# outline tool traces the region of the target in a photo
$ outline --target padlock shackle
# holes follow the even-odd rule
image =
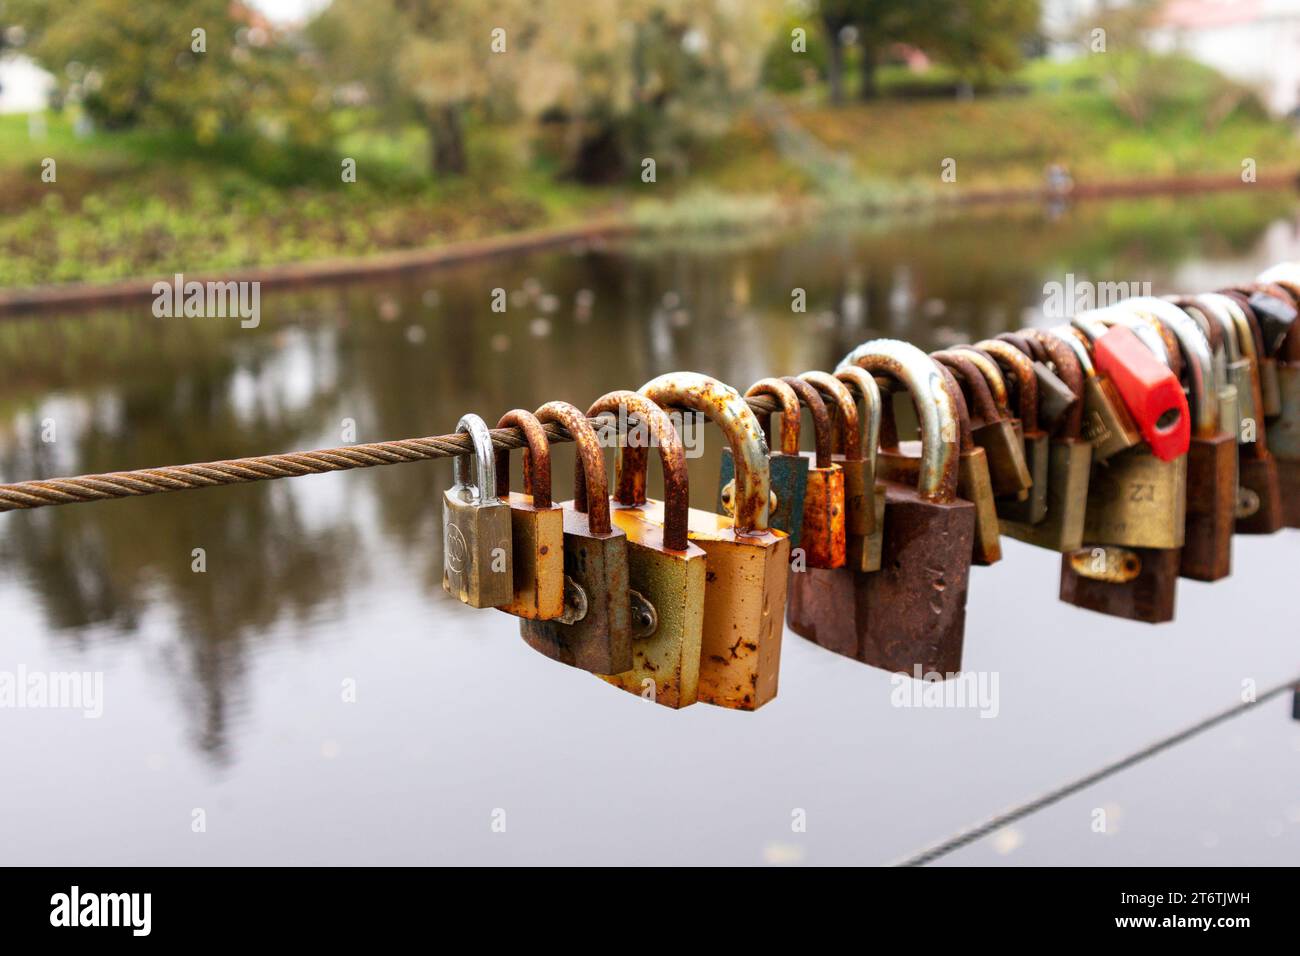
[[[765,395],[775,398],[781,404],[781,454],[795,457],[799,456],[801,436],[801,411],[799,399],[795,392],[786,382],[779,378],[770,377],[761,379],[753,384],[745,393],[746,397]],[[762,421],[764,434],[770,448],[772,444],[771,415]]]
[[[1091,343],[1095,343],[1096,339],[1105,333],[1107,327],[1098,320],[1096,309],[1075,314],[1071,319],[1070,325],[1084,335]]]
[[[552,507],[552,496],[549,442],[542,424],[533,414],[525,410],[516,408],[509,411],[498,420],[497,428],[518,427],[523,431],[528,445],[523,451],[524,493],[531,496],[534,507],[541,509]],[[497,497],[504,499],[508,497],[510,488],[509,450],[499,448],[495,454],[495,492]]]
[[[1275,284],[1280,286],[1287,291],[1296,307],[1300,310],[1300,263],[1292,262],[1283,262],[1270,268],[1256,277],[1256,282]],[[1275,353],[1276,358],[1289,363],[1300,363],[1300,317],[1292,325]]]
[[[825,404],[817,389],[807,382],[795,377],[785,377],[781,380],[794,391],[802,405],[808,408],[812,418],[814,427],[814,466],[819,469],[829,469],[832,465],[832,434],[830,418]]]
[[[1012,372],[1017,382],[1017,417],[1021,420],[1023,432],[1026,436],[1039,432],[1038,413],[1038,384],[1032,362],[1025,352],[1013,344],[1000,340],[983,340],[972,346],[962,346],[958,348],[973,348],[983,351],[992,357],[999,366]]]
[[[1045,363],[1049,360],[1043,345],[1022,332],[1004,332],[997,335],[996,340],[1008,343],[1019,349],[1032,360]]]
[[[456,434],[468,433],[474,446],[474,455],[458,455],[453,460],[453,479],[456,487],[469,487],[470,481],[467,472],[472,458],[475,465],[478,499],[479,503],[487,503],[493,498],[496,485],[494,448],[490,432],[485,421],[478,414],[468,413],[457,422]]]
[[[840,446],[846,461],[857,461],[863,459],[857,403],[852,392],[844,382],[832,375],[823,371],[811,370],[799,374],[798,378],[815,388],[824,399],[833,402],[837,415],[836,421],[839,431]]]
[[[857,366],[840,367],[834,374],[835,379],[856,390],[858,398],[862,401],[866,418],[864,433],[860,441],[860,447],[869,466],[871,475],[876,475],[876,463],[878,455],[882,413],[882,400],[879,387],[873,375],[864,369]]]
[[[1170,356],[1163,337],[1153,326],[1153,322],[1149,316],[1114,305],[1102,310],[1098,310],[1097,319],[1105,326],[1122,325],[1130,329],[1150,352],[1165,366],[1172,368]]]
[[[1182,309],[1167,298],[1151,296],[1130,297],[1116,304],[1118,308],[1134,311],[1149,321],[1160,336],[1166,352],[1169,366],[1176,376],[1182,377],[1184,372],[1183,364],[1185,359],[1174,325],[1190,319]]]
[[[628,419],[636,419],[649,431],[651,442],[658,446],[665,492],[663,546],[667,550],[688,551],[689,473],[682,442],[667,413],[647,397],[629,390],[618,390],[602,396],[588,409],[587,418],[593,418],[608,414],[617,414],[620,409]],[[616,460],[615,501],[624,506],[642,505],[647,502],[646,485],[649,453],[644,445],[628,445],[626,433],[620,432]]]
[[[1000,418],[1006,421],[1017,417],[1010,409],[1010,398],[1003,372],[997,362],[987,353],[972,346],[957,346],[951,350],[968,359],[976,368],[984,379]]]
[[[607,535],[612,532],[607,481],[604,457],[597,434],[581,410],[566,402],[554,401],[543,405],[535,411],[536,418],[543,423],[556,423],[567,429],[574,440],[577,451],[577,465],[575,469],[574,498],[574,510],[588,515],[588,530],[594,535]]]
[[[1096,371],[1090,350],[1090,341],[1085,334],[1071,325],[1066,324],[1053,327],[1048,329],[1049,334],[1053,335],[1071,349],[1080,365],[1085,378],[1096,378]]]
[[[1041,329],[1024,329],[1024,334],[1029,341],[1039,343],[1054,367],[1054,371],[1074,395],[1076,399],[1062,417],[1058,427],[1062,437],[1069,439],[1079,439],[1082,433],[1084,404],[1085,378],[1082,366],[1070,347],[1048,332]]]
[[[1275,282],[1257,281],[1236,286],[1232,289],[1243,295],[1254,314],[1257,329],[1259,334],[1258,341],[1259,354],[1265,358],[1277,356],[1296,324],[1297,303],[1286,285]],[[1284,319],[1278,316],[1277,309],[1265,309],[1262,302],[1256,309],[1257,296],[1275,300],[1289,316]]]
[[[684,407],[702,413],[721,429],[732,450],[736,476],[736,489],[733,527],[739,534],[769,532],[770,508],[770,481],[769,450],[758,418],[738,391],[714,378],[693,372],[672,372],[658,377],[643,385],[639,392],[663,407]]]
[[[1237,322],[1234,314],[1240,311],[1240,306],[1233,298],[1221,293],[1208,293],[1197,297],[1210,318],[1218,324],[1227,361],[1231,363],[1239,362],[1245,358],[1240,347]],[[1242,324],[1245,320],[1243,315]]]
[[[960,382],[952,370],[942,363],[936,363],[943,377],[945,387],[952,398],[957,415],[960,450],[960,454],[966,454],[975,448],[967,401]]]
[[[1237,320],[1244,325],[1245,331],[1239,333],[1239,344],[1244,352],[1258,367],[1261,360],[1268,357],[1264,347],[1262,332],[1258,318],[1249,302],[1249,297],[1242,287],[1231,287],[1223,292],[1236,300],[1239,307]]]
[[[1198,322],[1172,302],[1167,302],[1175,311],[1163,310],[1156,318],[1174,334],[1183,359],[1184,377],[1188,387],[1194,434],[1200,437],[1214,437],[1219,431],[1218,383],[1209,341]]]
[[[966,354],[953,351],[941,350],[931,353],[931,357],[944,366],[953,374],[963,395],[963,401],[967,406],[968,429],[970,419],[976,417],[987,423],[993,423],[1005,420],[999,413],[991,390],[983,373]]]
[[[920,427],[922,446],[917,491],[924,498],[944,504],[956,499],[960,445],[956,431],[958,423],[956,406],[946,387],[940,366],[918,348],[908,343],[891,339],[877,339],[858,345],[839,363],[839,367],[856,366],[895,382],[908,390],[914,403]],[[882,401],[882,413],[887,404]]]

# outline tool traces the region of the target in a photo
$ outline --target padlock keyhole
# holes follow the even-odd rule
[[[1155,426],[1157,432],[1163,434],[1167,433],[1176,428],[1181,418],[1181,410],[1177,408],[1170,408],[1161,415],[1156,421]]]

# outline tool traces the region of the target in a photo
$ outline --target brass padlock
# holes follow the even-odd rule
[[[799,452],[801,413],[799,401],[792,389],[778,378],[766,378],[757,382],[745,393],[747,397],[765,395],[777,400],[781,407],[780,452],[773,451],[772,415],[761,421],[769,450],[769,469],[773,497],[770,506],[770,526],[789,536],[791,549],[801,547],[802,526],[807,489],[809,460]],[[722,450],[719,484],[718,512],[728,514],[733,513],[735,488],[735,467],[731,449],[725,446]]]
[[[473,443],[476,484],[471,484],[468,473],[471,456],[464,455],[454,458],[454,485],[444,493],[443,506],[443,589],[472,607],[496,607],[510,602],[514,597],[511,556],[511,512],[509,506],[496,496],[495,459],[492,439],[486,423],[477,415],[467,413],[458,423],[456,433],[468,433]]]
[[[581,410],[566,402],[549,402],[534,413],[540,422],[560,424],[574,437],[577,457],[574,500],[562,503],[564,526],[563,550],[566,580],[565,614],[553,620],[521,620],[521,635],[530,647],[561,663],[602,675],[620,673],[632,668],[632,616],[627,539],[623,531],[611,525],[604,456],[596,433]],[[639,606],[637,616],[652,613]]]
[[[512,409],[499,420],[497,428],[516,426],[523,430],[528,444],[523,453],[524,492],[510,492],[509,451],[498,448],[495,459],[496,495],[510,506],[513,599],[499,609],[522,618],[548,620],[560,617],[564,610],[563,509],[552,503],[549,443],[542,424],[531,413],[521,409]]]
[[[1023,440],[1026,461],[1032,484],[1026,493],[998,498],[996,503],[1000,524],[1005,534],[1005,523],[1038,524],[1046,518],[1050,463],[1050,443],[1048,434],[1040,426],[1038,418],[1038,381],[1031,359],[1015,345],[999,340],[984,340],[973,346],[960,346],[962,350],[982,352],[994,360],[1004,373],[1004,383],[1013,388],[1017,409],[1017,429]]]
[[[1223,306],[1232,319],[1231,327],[1224,330],[1230,356],[1232,341],[1247,366],[1245,392],[1239,391],[1239,403],[1250,410],[1250,415],[1244,418],[1239,444],[1239,496],[1235,532],[1239,534],[1273,534],[1285,526],[1278,465],[1271,451],[1264,417],[1265,403],[1262,395],[1257,334],[1252,313],[1244,295],[1230,291],[1222,294]]]
[[[957,378],[964,394],[970,419],[971,433],[974,444],[984,450],[992,490],[995,495],[1018,497],[1033,486],[1025,456],[1023,439],[1016,429],[1011,417],[1005,410],[1005,400],[1000,408],[989,385],[988,374],[1001,378],[995,363],[978,352],[936,351],[931,357],[949,368]],[[986,361],[992,369],[980,369],[976,361]]]
[[[809,619],[830,623],[855,641],[857,659],[876,667],[917,676],[936,674],[943,678],[960,671],[970,566],[975,530],[975,505],[957,497],[959,442],[957,410],[940,367],[921,350],[905,342],[883,339],[861,344],[845,357],[840,367],[856,366],[908,390],[913,398],[922,443],[915,487],[886,480],[885,542],[880,571],[838,576],[839,589],[828,594],[820,614],[808,607]],[[816,580],[805,585],[810,600],[818,600]],[[823,646],[837,643],[829,636]]]
[[[707,565],[698,700],[717,705],[752,711],[771,700],[777,693],[790,542],[784,533],[769,527],[771,489],[767,446],[760,423],[740,393],[721,382],[698,373],[675,372],[653,379],[639,391],[661,406],[687,408],[705,414],[719,426],[732,449],[736,470],[735,518],[691,508],[688,517],[689,539],[705,550]]]
[[[846,565],[862,570],[872,570],[878,567],[880,537],[877,532],[874,454],[869,456],[862,450],[862,437],[856,400],[853,392],[844,381],[826,372],[812,370],[800,374],[799,378],[816,388],[833,412],[833,449],[832,460],[843,471],[845,513]],[[879,500],[883,509],[883,488]]]
[[[1082,546],[1092,460],[1092,445],[1082,436],[1083,404],[1076,400],[1059,419],[1048,442],[1048,477],[1046,483],[1046,514],[1040,522],[1032,523],[1017,520],[1010,514],[1011,508],[1000,509],[1002,533],[1025,543],[1065,553],[1074,551]],[[1040,343],[1055,367],[1054,373],[1072,395],[1083,395],[1083,369],[1068,346],[1045,332],[1040,337],[1030,331],[1024,338]]]
[[[1180,310],[1158,316],[1159,320],[1175,334],[1182,359],[1192,421],[1192,435],[1187,456],[1185,530],[1180,565],[1181,577],[1214,582],[1231,574],[1231,553],[1237,494],[1237,455],[1235,438],[1219,426],[1218,387],[1210,341],[1193,318]]]
[[[688,540],[689,483],[684,448],[669,416],[645,396],[629,391],[615,391],[600,397],[588,411],[589,418],[615,414],[619,422],[639,423],[621,434],[616,424],[614,438],[618,448],[612,520],[627,536],[630,589],[655,611],[652,620],[633,618],[633,662],[630,669],[604,678],[610,683],[672,709],[687,706],[697,701],[705,595],[706,557],[702,549]],[[645,493],[649,446],[659,448],[665,493],[663,502],[650,500]],[[662,517],[662,523],[651,518],[651,511]]]
[[[845,492],[843,470],[832,458],[832,428],[829,414],[819,393],[812,385],[796,377],[782,379],[797,395],[802,405],[810,411],[814,427],[815,452],[801,452],[810,462],[806,489],[800,547],[792,549],[792,560],[797,560],[800,549],[808,567],[829,569],[843,567],[846,562]]]
[[[1048,330],[1072,349],[1084,372],[1085,377],[1084,388],[1082,437],[1092,445],[1092,457],[1094,461],[1104,461],[1115,454],[1139,444],[1143,437],[1110,377],[1097,372],[1091,358],[1091,340],[1082,327],[1067,325]]]
[[[882,401],[878,386],[873,376],[864,369],[852,366],[838,369],[834,374],[835,379],[845,384],[862,403],[862,413],[858,419],[864,423],[860,440],[866,467],[869,510],[873,516],[870,533],[864,542],[857,544],[850,538],[848,546],[848,562],[857,570],[868,572],[880,569],[884,529],[885,487],[877,478],[877,460],[882,411]]]

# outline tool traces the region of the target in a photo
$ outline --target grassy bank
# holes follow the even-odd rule
[[[831,108],[815,91],[769,96],[739,116],[726,135],[694,150],[687,169],[660,168],[657,183],[589,189],[559,180],[522,129],[472,129],[469,175],[437,182],[425,174],[424,142],[417,131],[396,135],[344,130],[337,155],[278,150],[256,142],[223,142],[212,148],[139,133],[77,135],[66,118],[49,115],[43,136],[32,137],[28,117],[0,116],[0,287],[215,270],[416,248],[625,212],[650,229],[708,228],[770,219],[809,197],[835,208],[875,208],[900,200],[950,197],[955,191],[1038,186],[1049,163],[1064,164],[1079,183],[1241,172],[1242,159],[1252,158],[1261,174],[1300,168],[1294,133],[1289,124],[1269,119],[1195,68],[1175,78],[1168,94],[1145,104],[1117,94],[1086,62],[1065,67],[1034,63],[1000,90],[965,101],[937,95]],[[339,173],[342,157],[356,159],[357,182],[344,184]],[[40,181],[44,157],[57,160],[57,183]],[[957,183],[941,182],[941,163],[956,159]],[[902,81],[897,74],[884,76],[886,90]]]

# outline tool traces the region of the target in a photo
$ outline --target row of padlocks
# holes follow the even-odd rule
[[[509,491],[507,452],[494,450],[486,422],[468,414],[457,428],[472,435],[477,455],[456,460],[455,486],[444,495],[444,587],[463,602],[517,615],[525,642],[545,655],[672,708],[702,702],[753,710],[776,696],[783,625],[827,649],[889,671],[947,677],[960,670],[970,567],[999,561],[1001,534],[1061,554],[1060,599],[1095,611],[1150,623],[1172,620],[1178,577],[1215,581],[1230,574],[1233,534],[1267,534],[1300,523],[1300,264],[1285,263],[1244,285],[1205,294],[1130,299],[1047,330],[1027,329],[928,355],[906,342],[877,339],[854,348],[834,371],[759,380],[744,394],[706,375],[679,371],[600,398],[585,411],[561,401],[506,414],[497,427],[519,426],[527,437],[524,492]],[[716,512],[689,509],[686,453],[671,413],[698,412],[718,426],[725,441]],[[546,423],[558,423],[575,438],[579,465],[572,501],[552,502]],[[615,421],[619,447],[611,490],[594,418]],[[768,397],[781,420],[779,447],[746,399]],[[917,424],[915,439],[903,440],[894,413],[894,395],[909,397]],[[664,501],[646,498],[646,468],[653,449],[664,471]],[[813,426],[812,451],[802,450],[800,427],[806,412]]]

